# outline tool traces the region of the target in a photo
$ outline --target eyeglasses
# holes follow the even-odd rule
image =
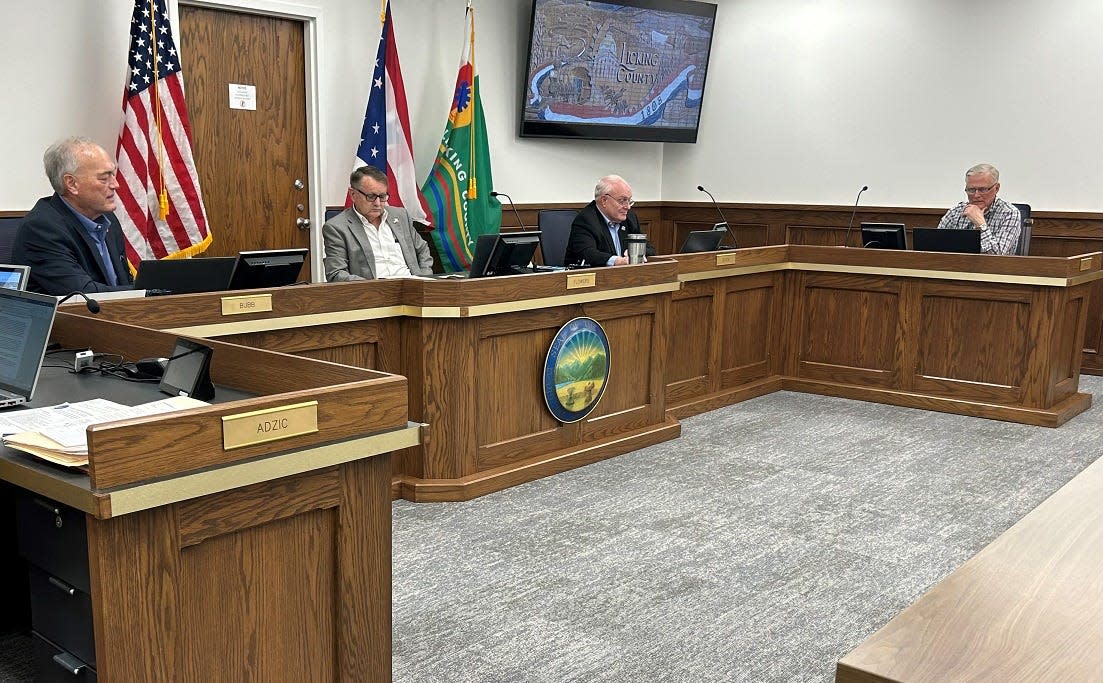
[[[621,206],[631,208],[635,204],[635,200],[631,197],[625,198],[616,198],[609,194],[605,194],[604,196],[608,197]]]
[[[987,187],[965,187],[965,193],[969,195],[984,194],[992,190],[996,185],[994,184]]]
[[[384,202],[388,201],[389,193],[374,194],[376,193],[367,193],[353,186],[350,186],[352,190],[362,195],[369,203],[373,203],[378,200]]]

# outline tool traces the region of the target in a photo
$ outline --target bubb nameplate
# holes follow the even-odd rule
[[[720,253],[716,255],[716,266],[726,266],[735,264],[737,255],[734,253]]]
[[[588,288],[596,286],[596,273],[582,273],[578,274],[567,274],[566,286],[567,290],[583,288]]]
[[[231,315],[264,312],[272,311],[272,294],[255,294],[257,295],[235,296],[221,297],[222,309],[222,315]]]
[[[303,403],[227,416],[222,417],[224,450],[227,450],[318,432],[317,400]]]

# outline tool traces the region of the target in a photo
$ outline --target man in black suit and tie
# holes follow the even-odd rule
[[[17,264],[30,266],[29,290],[53,295],[64,295],[76,291],[91,293],[132,289],[132,279],[125,257],[125,241],[120,224],[113,213],[116,205],[116,163],[106,151],[90,139],[75,137],[56,142],[46,150],[43,159],[46,174],[55,192],[52,196],[41,198],[20,224],[13,245],[12,260]]]
[[[579,212],[572,224],[564,263],[571,264],[582,263],[589,266],[606,266],[627,265],[629,260],[626,254],[627,246],[627,235],[641,233],[638,220],[631,208],[634,203],[631,186],[621,176],[609,175],[598,180],[595,189],[595,199]],[[654,248],[648,243],[647,256],[655,254]]]

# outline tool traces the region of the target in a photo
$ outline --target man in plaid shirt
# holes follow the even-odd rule
[[[967,170],[965,192],[968,199],[948,211],[940,221],[938,228],[963,229],[979,229],[981,237],[981,252],[991,254],[1016,254],[1021,230],[1021,218],[1019,210],[1013,205],[996,197],[1000,187],[998,169],[989,164],[979,164]]]

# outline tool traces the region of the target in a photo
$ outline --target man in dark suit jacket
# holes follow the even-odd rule
[[[400,207],[387,206],[387,175],[375,167],[365,166],[355,170],[350,177],[353,206],[345,210],[325,223],[322,230],[325,253],[324,263],[327,282],[373,279],[381,277],[430,276],[433,272],[433,258],[427,242],[417,232],[407,211]]]
[[[628,246],[627,235],[641,233],[638,220],[631,208],[634,203],[631,186],[618,175],[610,175],[600,179],[595,188],[595,199],[579,212],[572,224],[564,261],[568,264],[584,263],[589,266],[604,266],[627,265],[629,261],[626,252]],[[654,255],[655,249],[648,243],[647,256]]]
[[[14,263],[30,266],[29,290],[63,296],[75,291],[100,292],[132,289],[132,279],[125,257],[125,242],[121,227],[113,212],[116,205],[116,165],[104,149],[88,138],[69,138],[53,144],[44,154],[45,171],[55,192],[52,196],[41,198],[20,224],[13,244],[12,257]]]

